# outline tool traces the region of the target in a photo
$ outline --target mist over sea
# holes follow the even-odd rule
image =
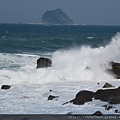
[[[94,104],[88,103],[83,106],[75,106],[72,104],[65,106],[61,104],[74,98],[76,93],[82,90],[89,90],[96,91],[97,89],[102,87],[105,82],[110,82],[116,87],[120,86],[120,82],[114,78],[111,74],[106,73],[106,68],[110,68],[108,64],[111,61],[120,62],[120,26],[91,26],[83,25],[85,26],[77,25],[52,25],[48,26],[42,25],[16,24],[0,24],[0,87],[4,84],[12,85],[11,90],[0,90],[0,114],[6,113],[19,114],[66,114],[69,112],[78,113],[76,114],[85,113],[92,113],[99,109],[108,114],[113,114],[113,110],[109,111],[106,111],[101,107],[103,103],[99,101],[94,101]],[[52,67],[36,69],[37,61],[39,57],[46,57],[52,59]],[[47,101],[47,99],[50,94],[61,96],[55,101]],[[101,85],[97,86],[98,81]],[[48,92],[52,89],[52,93]],[[117,107],[120,108],[119,104]],[[88,67],[91,69],[86,69]]]

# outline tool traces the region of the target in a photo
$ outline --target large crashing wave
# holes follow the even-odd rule
[[[19,68],[17,70],[15,69],[5,69],[3,65],[1,69],[0,70],[0,82],[6,84],[19,84],[23,83],[36,84],[40,83],[41,84],[50,82],[67,81],[97,81],[95,82],[102,81],[107,81],[114,80],[114,78],[105,71],[108,66],[109,61],[115,61],[119,62],[120,60],[120,56],[119,58],[120,52],[120,33],[116,33],[118,34],[114,37],[113,37],[110,43],[104,47],[102,46],[98,48],[92,48],[89,46],[85,46],[74,48],[72,48],[68,50],[59,50],[53,53],[52,56],[52,67],[48,68],[35,69],[36,67],[36,62],[39,57],[40,56],[28,55],[23,55],[9,54],[9,60],[6,56],[6,61],[10,64],[10,65],[15,63],[16,67],[18,64]],[[6,55],[0,54],[0,57],[4,60],[3,58]],[[12,62],[13,63],[9,63],[9,62],[10,57]],[[19,61],[22,60],[22,63]],[[0,61],[2,63],[4,62]]]
[[[120,50],[120,35],[118,32],[116,36],[112,38],[112,40],[109,45],[108,45],[104,47],[102,46],[98,48],[92,48],[89,46],[83,46],[80,48],[76,48],[68,50],[63,51],[65,50],[58,51],[53,54],[53,64],[56,70],[59,71],[64,79],[71,80],[106,80],[111,78],[111,76],[105,73],[106,69],[108,62],[113,61],[118,61],[119,63],[120,57],[119,58]],[[90,69],[85,69],[88,68]]]

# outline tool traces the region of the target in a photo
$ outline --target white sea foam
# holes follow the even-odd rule
[[[93,39],[95,37],[86,37],[89,39]]]
[[[60,50],[53,53],[51,58],[53,63],[52,67],[46,68],[36,69],[36,63],[37,59],[42,56],[26,54],[6,54],[0,53],[0,86],[3,84],[9,84],[13,86],[8,90],[0,90],[0,114],[66,114],[70,112],[74,114],[92,114],[99,110],[105,114],[115,114],[115,109],[119,110],[120,106],[119,104],[112,109],[108,111],[102,106],[108,103],[97,100],[93,100],[92,102],[88,102],[81,106],[77,105],[73,105],[71,102],[66,105],[61,105],[64,103],[74,98],[77,93],[82,90],[90,90],[95,92],[96,90],[101,89],[105,82],[107,81],[116,87],[120,86],[119,85],[119,80],[115,80],[112,76],[107,74],[105,70],[109,61],[115,61],[119,62],[120,60],[119,56],[120,52],[120,36],[118,33],[112,40],[110,44],[104,47],[94,48],[87,46],[82,46],[81,48],[77,48],[66,50]],[[47,99],[50,94],[59,96],[58,100],[47,101]],[[100,84],[95,84],[100,81]],[[48,91],[52,90],[52,92]]]
[[[108,45],[104,47],[94,48],[89,47],[91,46],[83,46],[79,48],[74,48],[67,50],[59,50],[53,53],[51,58],[52,60],[52,67],[48,68],[46,68],[36,69],[36,63],[37,59],[41,56],[36,55],[20,54],[0,54],[0,68],[1,66],[0,73],[0,83],[13,84],[21,84],[25,83],[36,84],[41,84],[50,82],[67,81],[97,81],[95,82],[114,80],[112,76],[105,72],[107,66],[109,61],[118,61],[119,63],[120,57],[119,59],[120,49],[120,34],[118,33],[114,38],[113,36],[111,43]]]
[[[100,46],[102,47],[96,48],[92,48],[88,46],[84,46],[80,48],[76,48],[76,49],[58,51],[53,54],[53,64],[55,68],[60,74],[62,76],[61,79],[70,80],[74,81],[76,80],[80,81],[89,80],[97,81],[98,80],[106,80],[113,79],[112,77],[105,72],[107,65],[109,61],[115,61],[118,59],[119,61],[118,57],[120,53],[120,34],[118,33],[112,40],[110,44],[104,47]],[[91,69],[86,69],[88,67]]]

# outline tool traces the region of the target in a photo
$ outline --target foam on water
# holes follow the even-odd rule
[[[31,84],[35,84],[39,83],[41,84],[50,82],[67,81],[97,81],[95,82],[103,81],[114,80],[114,78],[110,75],[105,72],[105,71],[109,61],[118,61],[119,63],[120,45],[120,35],[119,33],[114,37],[113,37],[109,45],[102,47],[102,46],[98,48],[92,48],[89,46],[85,46],[74,48],[72,48],[68,50],[59,50],[53,53],[51,58],[52,60],[52,67],[48,68],[46,68],[36,69],[36,63],[37,59],[41,56],[36,55],[20,54],[5,54],[1,53],[0,56],[0,83],[3,84],[25,84],[23,83]]]
[[[108,75],[105,71],[109,61],[113,61],[120,60],[118,57],[120,53],[120,34],[118,33],[112,40],[110,44],[104,47],[94,48],[89,47],[91,46],[84,46],[80,48],[76,48],[68,50],[63,51],[65,50],[58,51],[53,54],[53,64],[56,70],[58,70],[61,75],[62,75],[61,80],[62,78],[62,77],[67,80],[76,80],[80,81],[89,80],[106,80],[113,79],[112,76]],[[88,68],[90,69],[85,69]]]

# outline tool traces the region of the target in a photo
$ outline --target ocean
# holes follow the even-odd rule
[[[11,88],[8,90],[0,90],[0,114],[66,114],[70,112],[74,114],[91,114],[98,110],[100,110],[107,114],[114,114],[115,109],[120,107],[120,104],[114,106],[116,107],[108,111],[104,109],[103,105],[107,103],[96,100],[89,102],[85,103],[85,105],[74,105],[71,103],[63,106],[62,104],[74,98],[77,93],[82,90],[88,90],[95,91],[102,88],[102,87],[107,81],[116,87],[120,86],[119,79],[116,79],[111,75],[106,72],[106,69],[110,67],[108,63],[111,61],[120,62],[120,26],[101,26],[79,25],[43,25],[33,24],[35,25],[27,24],[0,24],[0,86],[4,85],[11,85]],[[44,57],[48,58],[52,60],[52,67],[36,69],[37,61],[40,57]],[[55,95],[59,96],[57,99],[50,101],[47,100],[49,95]],[[91,69],[85,69],[89,67]]]

